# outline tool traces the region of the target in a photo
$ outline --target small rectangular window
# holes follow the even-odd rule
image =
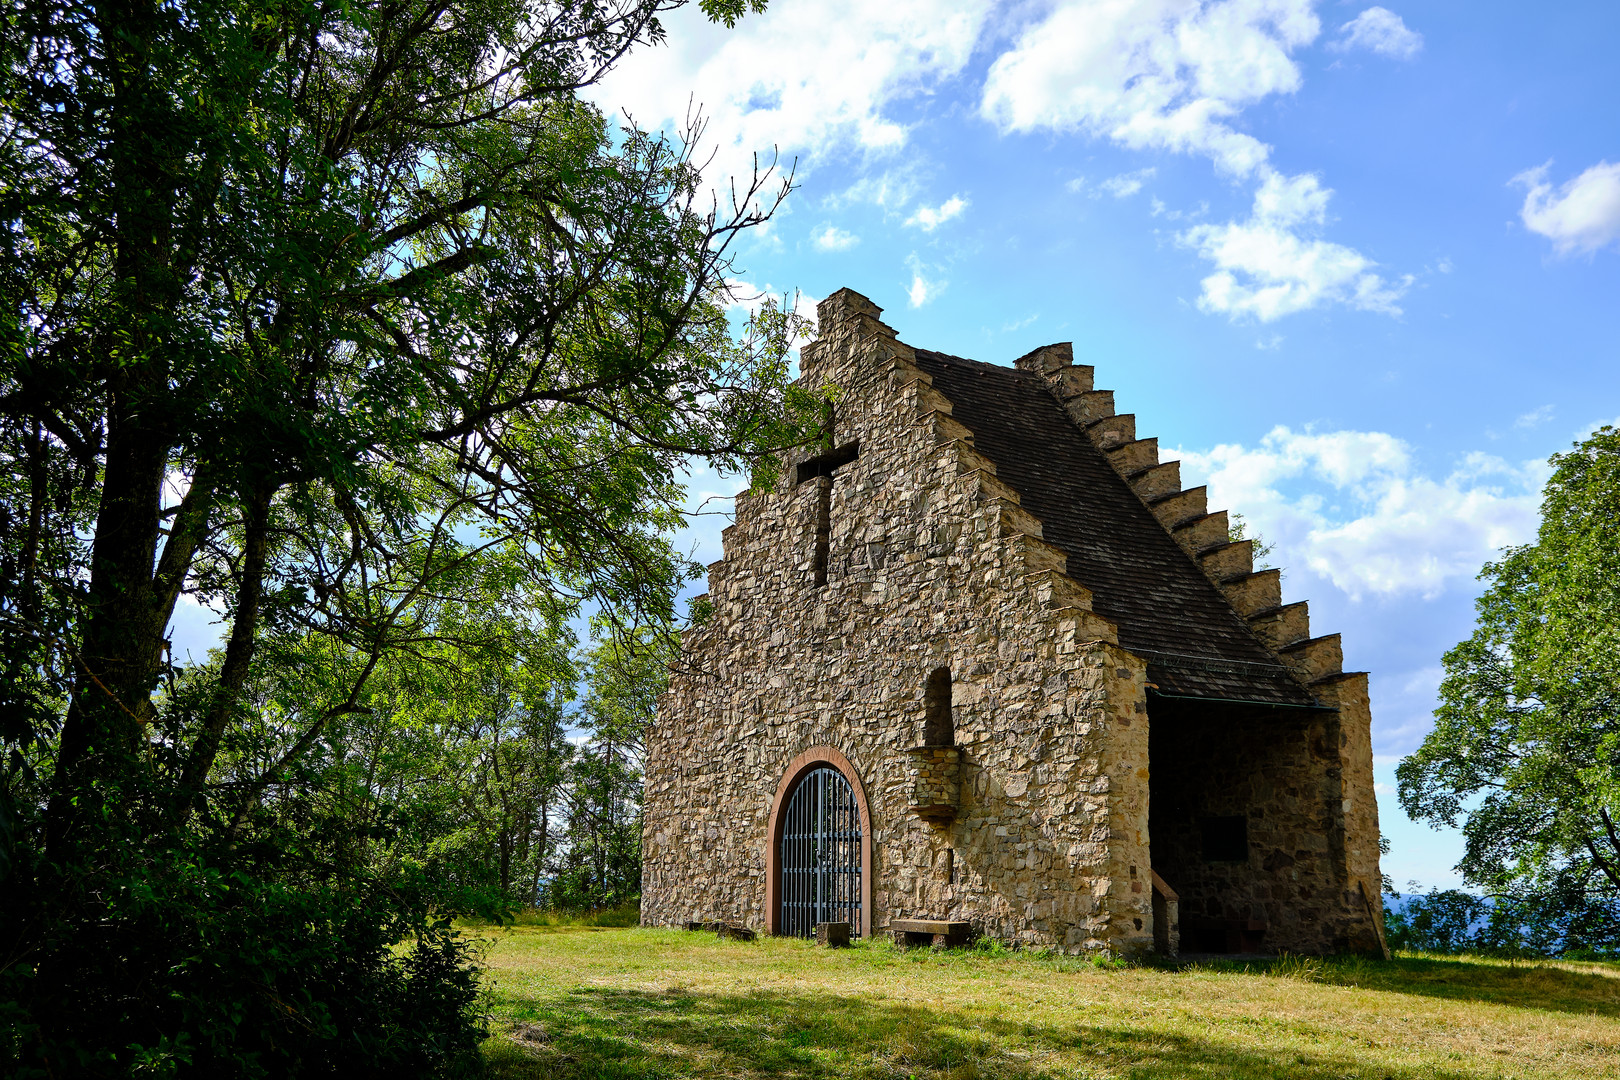
[[[1202,837],[1202,857],[1205,862],[1247,862],[1249,858],[1246,815],[1205,817],[1200,822]]]

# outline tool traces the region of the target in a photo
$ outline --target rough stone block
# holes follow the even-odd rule
[[[972,924],[961,920],[919,920],[897,919],[891,921],[889,926],[897,946],[906,947],[929,946],[935,948],[959,947],[968,944],[972,935]]]
[[[817,946],[832,948],[848,947],[851,943],[851,928],[849,922],[822,922],[816,924],[815,933]]]

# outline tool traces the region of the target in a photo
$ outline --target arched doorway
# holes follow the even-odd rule
[[[850,782],[834,767],[821,765],[803,775],[792,792],[784,812],[782,836],[780,840],[781,893],[780,932],[788,936],[813,937],[817,922],[848,922],[857,933],[861,923],[862,833],[858,808]]]
[[[772,808],[768,853],[767,901],[770,931],[796,937],[813,937],[817,922],[848,922],[855,936],[871,933],[871,825],[866,799],[858,778],[847,759],[832,747],[819,747],[797,757],[786,770]]]

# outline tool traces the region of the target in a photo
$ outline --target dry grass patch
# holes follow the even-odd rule
[[[1390,963],[1292,958],[1261,964],[1206,963],[1178,970],[1097,966],[1084,961],[1024,953],[898,951],[882,941],[831,952],[787,938],[740,944],[682,931],[521,927],[487,932],[498,1033],[487,1046],[496,1075],[503,1078],[826,1077],[905,1078],[1288,1078],[1304,1079],[1620,1077],[1620,979],[1609,965],[1552,962],[1529,964],[1470,958],[1404,957]]]

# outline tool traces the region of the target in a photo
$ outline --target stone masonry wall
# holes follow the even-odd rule
[[[1345,872],[1340,899],[1350,913],[1351,924],[1345,934],[1349,950],[1367,952],[1385,949],[1381,896],[1380,833],[1373,770],[1367,673],[1353,672],[1328,677],[1311,684],[1323,703],[1337,708],[1338,767],[1341,780],[1340,816]]]
[[[1300,710],[1285,712],[1203,707],[1184,702],[1175,710],[1159,703],[1151,705],[1152,806],[1151,821],[1154,868],[1179,894],[1183,947],[1191,951],[1221,951],[1209,943],[1208,931],[1223,923],[1262,931],[1252,940],[1263,949],[1308,952],[1348,950],[1361,903],[1358,895],[1352,907],[1343,896],[1343,833],[1337,818],[1342,795],[1338,762],[1338,715]],[[1238,816],[1246,818],[1246,858],[1205,860],[1201,825],[1206,819]]]
[[[827,477],[798,484],[790,467],[774,491],[738,499],[735,524],[725,531],[725,558],[709,567],[712,618],[689,635],[647,746],[642,921],[657,926],[718,918],[766,929],[767,832],[772,800],[789,761],[813,746],[834,746],[852,762],[872,810],[873,932],[894,918],[964,919],[1002,940],[1081,952],[1135,954],[1152,947],[1147,837],[1148,779],[1144,664],[1116,645],[1113,626],[1090,611],[1087,590],[1063,574],[1064,556],[1040,539],[1040,526],[972,446],[969,434],[868,301],[845,289],[820,305],[820,339],[804,351],[805,380],[839,387],[834,445],[859,441],[859,456]],[[917,756],[907,753],[922,742],[924,679],[940,665],[951,670],[960,803],[953,821],[932,823],[915,813]],[[816,529],[823,489],[830,488],[827,585],[815,585]]]

